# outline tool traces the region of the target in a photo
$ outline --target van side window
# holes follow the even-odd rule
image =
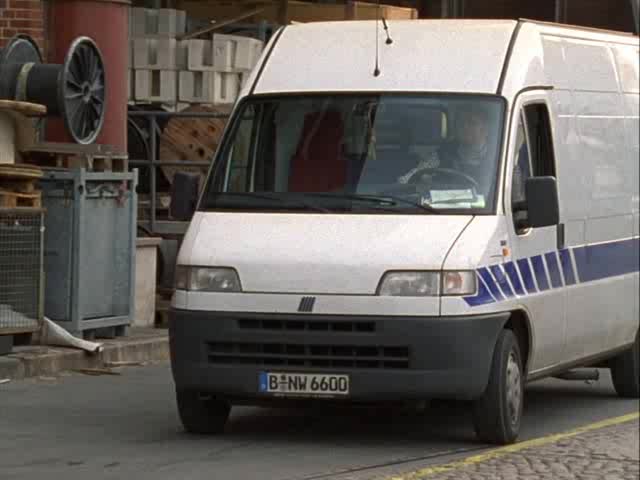
[[[511,201],[514,221],[517,227],[526,215],[520,207],[525,200],[525,184],[527,179],[531,177],[556,175],[554,151],[552,141],[550,119],[547,107],[543,104],[532,104],[524,107],[519,120],[516,138],[516,144],[512,185],[512,196]]]
[[[247,192],[251,190],[250,179],[250,175],[251,159],[253,155],[251,138],[255,135],[254,128],[255,125],[254,118],[256,114],[255,108],[249,107],[239,122],[235,140],[231,146],[227,154],[231,158],[228,163],[230,167],[226,175],[226,181],[228,192]]]
[[[532,176],[556,176],[554,151],[552,139],[549,113],[545,104],[533,104],[525,107],[524,112],[526,119],[526,123],[531,154]]]
[[[529,149],[523,116],[521,114],[519,121],[516,139],[516,144],[514,166],[512,185],[512,207],[514,210],[517,205],[525,200],[525,180],[531,176],[531,166]]]

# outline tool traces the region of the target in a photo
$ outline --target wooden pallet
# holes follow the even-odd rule
[[[89,155],[47,154],[34,157],[39,164],[44,167],[62,168],[69,169],[84,168],[88,171],[97,172],[128,172],[128,159],[120,157],[104,157]]]
[[[5,164],[0,166],[0,189],[18,193],[31,194],[36,192],[36,185],[38,180],[44,175],[40,168],[29,165],[23,165]]]
[[[128,162],[128,154],[115,151],[112,147],[101,145],[83,145],[46,142],[31,146],[22,154],[30,162],[43,167],[64,168],[71,169],[84,168],[88,171],[99,172],[127,172],[129,167]]]
[[[41,192],[26,193],[4,190],[0,189],[0,208],[19,208],[23,207],[32,208],[41,208],[42,204],[42,199]]]

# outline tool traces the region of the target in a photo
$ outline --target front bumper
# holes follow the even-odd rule
[[[217,397],[245,403],[264,403],[272,399],[258,392],[259,373],[263,371],[345,374],[350,376],[350,400],[361,402],[416,400],[432,398],[472,399],[481,396],[487,385],[495,343],[508,318],[508,314],[453,317],[391,317],[249,314],[179,310],[173,309],[170,314],[169,328],[172,370],[176,388],[197,390]]]

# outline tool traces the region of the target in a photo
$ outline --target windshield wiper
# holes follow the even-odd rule
[[[254,199],[268,200],[269,201],[275,200],[281,203],[289,203],[298,205],[310,210],[325,213],[332,213],[329,209],[313,204],[308,203],[301,199],[296,197],[287,197],[283,198],[280,194],[265,194],[249,192],[217,192],[213,195],[219,196],[222,195],[226,195],[234,197],[246,197]],[[206,204],[206,208],[212,208],[212,206],[215,202],[208,200]],[[286,193],[281,194],[286,196]]]
[[[428,205],[424,205],[399,197],[391,195],[370,195],[350,194],[316,193],[306,193],[303,195],[331,198],[342,198],[352,200],[362,201],[374,203],[380,206],[394,206],[399,203],[415,207],[433,214],[441,214],[440,211]]]

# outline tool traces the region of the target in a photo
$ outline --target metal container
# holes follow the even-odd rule
[[[127,70],[129,51],[129,10],[131,2],[127,0],[53,0],[48,3],[48,27],[49,35],[47,52],[50,63],[62,63],[70,46],[77,36],[88,36],[96,42],[102,54],[105,66],[106,80],[106,110],[104,124],[96,143],[111,145],[123,153],[127,152],[127,109],[128,87]],[[55,142],[70,142],[61,122],[51,119],[48,123],[47,141]]]
[[[46,210],[45,222],[47,230],[45,241],[44,267],[46,278],[44,314],[74,335],[89,338],[101,333],[105,336],[123,335],[127,325],[133,324],[134,304],[137,192],[137,171],[121,173],[103,172],[88,172],[84,169],[68,170],[46,170],[41,181],[43,206]]]
[[[29,208],[9,209],[0,209],[0,335],[14,335],[34,332],[39,330],[43,317],[43,248],[44,222],[42,210]]]

